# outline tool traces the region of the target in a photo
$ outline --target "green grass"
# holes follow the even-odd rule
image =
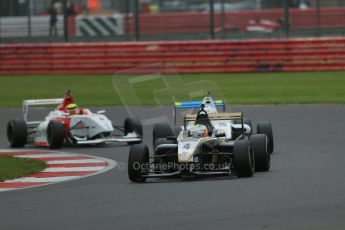
[[[0,107],[20,107],[24,99],[50,98],[61,97],[67,89],[71,89],[79,105],[83,106],[120,105],[126,104],[133,105],[146,105],[169,104],[177,100],[188,100],[201,98],[203,91],[208,90],[217,98],[224,98],[230,104],[334,104],[345,104],[345,72],[297,72],[293,73],[261,73],[239,74],[196,74],[174,75],[121,75],[116,76],[110,75],[39,75],[17,76],[0,76]],[[130,90],[132,86],[134,91]]]
[[[0,156],[0,181],[2,181],[21,177],[33,174],[41,171],[47,167],[46,163],[42,161],[35,160],[24,158],[17,158],[9,156]]]

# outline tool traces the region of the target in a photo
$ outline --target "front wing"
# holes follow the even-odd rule
[[[140,138],[98,138],[100,139],[90,140],[77,140],[76,144],[82,145],[85,144],[99,144],[103,143],[118,142],[127,142],[125,143],[132,142],[139,142],[143,140]]]
[[[102,138],[98,138],[93,140],[89,140],[81,139],[76,138],[76,144],[82,145],[85,144],[97,144],[115,142],[127,142],[125,143],[132,142],[141,142],[142,140],[142,138],[136,134],[134,133],[130,133],[125,136],[114,136]]]

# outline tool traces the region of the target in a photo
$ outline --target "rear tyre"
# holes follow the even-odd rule
[[[237,173],[238,177],[252,177],[254,172],[255,166],[254,156],[250,149],[249,141],[247,140],[239,140],[235,142],[234,147],[235,158],[234,161],[234,166]]]
[[[64,126],[62,122],[54,120],[51,120],[48,125],[47,131],[47,135],[48,147],[52,149],[58,149],[62,147],[64,142]]]
[[[171,128],[169,124],[164,122],[165,123],[156,123],[153,128],[153,147],[157,146],[156,145],[156,140],[159,138],[167,138],[169,136],[173,136],[174,134],[174,133]]]
[[[136,132],[141,138],[143,135],[143,130],[141,122],[139,118],[135,117],[130,117],[132,118],[126,118],[124,122],[124,134],[127,135],[129,133]],[[127,142],[129,145],[141,143],[141,141],[137,141],[139,142]]]
[[[255,171],[263,172],[268,171],[269,171],[270,167],[270,155],[268,151],[268,145],[267,136],[264,134],[255,134],[250,137],[251,146],[254,153],[255,163]]]
[[[272,126],[270,122],[258,122],[257,125],[257,133],[260,134],[265,134],[267,136],[268,140],[268,147],[269,145],[268,151],[270,154],[273,153],[274,149],[274,142],[273,135]]]
[[[149,160],[149,152],[148,147],[144,144],[136,144],[131,147],[129,154],[128,163],[128,176],[131,181],[136,182],[143,182],[147,179],[146,178],[142,176],[148,174]]]
[[[10,147],[15,148],[22,147],[26,144],[27,140],[28,132],[27,124],[26,124],[25,120],[21,119],[14,119],[10,121],[9,120],[7,127],[7,136],[9,143]]]

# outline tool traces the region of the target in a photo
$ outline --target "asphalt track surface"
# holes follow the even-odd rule
[[[233,107],[233,110],[243,111],[252,121],[271,120],[274,128],[275,142],[275,152],[272,158],[271,172],[265,173],[257,173],[251,178],[224,178],[193,180],[163,180],[155,179],[143,184],[129,183],[127,172],[123,165],[127,163],[129,146],[121,144],[102,147],[64,148],[63,151],[87,154],[113,159],[119,163],[119,167],[102,174],[78,180],[41,187],[0,193],[0,229],[6,230],[11,229],[71,229],[75,230],[100,229],[290,229],[323,229],[345,229],[345,124],[344,120],[345,106],[264,106],[260,107],[242,106]],[[145,122],[150,124],[149,118],[162,119],[152,114],[171,115],[171,108],[164,107],[159,109],[131,108],[136,114],[146,118]],[[22,115],[19,109],[0,110],[0,133],[5,133],[5,126],[8,119]],[[108,116],[120,124],[126,115],[124,108],[108,108]],[[146,143],[152,143],[151,136],[152,126],[148,125],[144,130]],[[0,148],[8,148],[4,134],[0,139]],[[43,115],[42,111],[37,111]]]

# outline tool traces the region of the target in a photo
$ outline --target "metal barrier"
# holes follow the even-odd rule
[[[121,71],[129,73],[158,72],[200,73],[211,72],[261,72],[284,71],[308,71],[345,70],[345,38],[330,38],[326,39],[307,39],[273,40],[231,41],[216,40],[212,41],[164,42],[101,43],[88,43],[46,44],[0,45],[0,75],[31,74],[92,74],[101,73],[110,74]]]
[[[252,31],[261,32],[272,32],[275,30],[284,30],[281,20],[284,16],[284,12],[280,9],[268,9],[264,10],[247,10],[229,13],[225,13],[225,20],[222,22],[222,13],[215,13],[214,31],[216,32],[232,33],[249,31],[249,27],[253,27]],[[183,33],[208,33],[209,29],[209,22],[207,17],[205,17],[205,13],[196,12],[192,13],[188,12],[186,13],[175,13],[153,14],[142,14],[140,17],[140,30],[141,34],[146,34]],[[320,18],[320,24],[317,23],[316,10],[315,8],[313,9],[299,10],[294,9],[290,11],[290,30],[307,29],[328,29],[345,28],[345,8],[328,8],[322,9],[322,18]],[[130,17],[128,25],[133,25],[134,18]],[[132,35],[134,32],[134,26],[130,26],[129,30]],[[254,21],[260,19],[260,22]]]
[[[88,0],[0,0],[0,43],[39,42],[46,42],[119,41],[174,40],[226,39],[279,38],[335,36],[345,36],[345,0],[330,0],[326,1],[314,0],[187,0],[93,0],[100,3],[100,9],[94,10],[90,9]],[[57,20],[53,19],[58,15]]]

